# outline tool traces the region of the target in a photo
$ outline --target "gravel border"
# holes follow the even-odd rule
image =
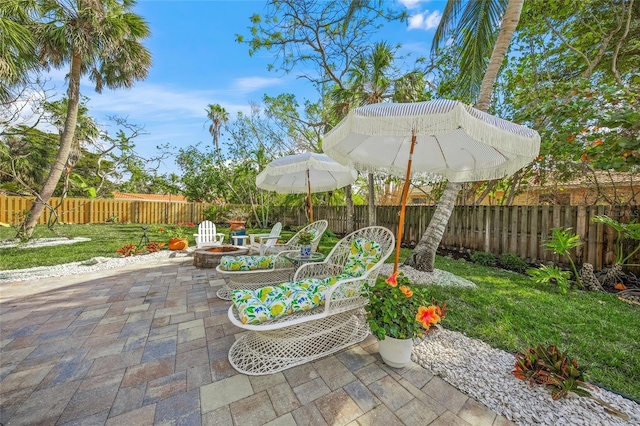
[[[640,425],[640,404],[625,398],[618,394],[599,388],[591,391],[592,395],[605,401],[631,418],[627,421],[607,413],[602,406],[590,398],[572,395],[554,402],[549,391],[542,386],[530,387],[528,383],[518,379],[511,374],[515,363],[515,355],[496,349],[479,340],[470,338],[458,332],[437,328],[415,343],[412,355],[412,360],[440,377],[448,383],[519,425]]]
[[[167,250],[143,255],[117,258],[96,257],[86,261],[80,262],[75,262],[51,266],[1,271],[0,272],[0,283],[16,282],[37,279],[80,274],[100,271],[123,267],[134,264],[145,262],[151,262],[175,256],[175,252]]]

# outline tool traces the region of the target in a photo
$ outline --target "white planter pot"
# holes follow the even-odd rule
[[[397,339],[389,336],[385,336],[385,339],[378,342],[379,348],[379,352],[385,364],[395,368],[401,368],[407,365],[410,361],[413,345],[413,339]]]

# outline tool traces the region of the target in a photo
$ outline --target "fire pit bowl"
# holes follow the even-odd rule
[[[196,249],[193,256],[193,262],[194,266],[202,268],[214,268],[219,264],[221,256],[225,255],[229,255],[233,256],[246,254],[248,251],[248,247],[244,247],[229,245],[222,245],[220,246]]]

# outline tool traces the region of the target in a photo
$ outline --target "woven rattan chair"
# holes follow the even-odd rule
[[[231,323],[247,331],[230,347],[229,360],[232,366],[241,373],[252,375],[259,375],[275,373],[322,357],[361,341],[368,335],[368,326],[363,316],[363,308],[369,300],[361,294],[362,287],[374,285],[379,272],[380,267],[393,251],[395,240],[393,233],[385,227],[374,226],[361,229],[348,235],[338,242],[323,262],[305,264],[298,269],[294,277],[294,281],[316,278],[327,280],[337,277],[337,281],[324,290],[324,303],[312,309],[299,311],[257,324],[243,323],[235,303],[230,308],[228,313]],[[375,260],[368,264],[365,271],[356,276],[347,274],[346,267],[353,245],[364,243],[378,251]],[[233,295],[240,295],[242,290]]]
[[[325,220],[318,220],[307,225],[301,229],[285,243],[275,244],[265,250],[265,254],[270,254],[277,253],[284,251],[296,250],[300,249],[299,238],[303,232],[310,232],[314,234],[314,238],[311,243],[312,251],[317,251],[321,238],[328,226],[328,222]]]
[[[268,285],[289,281],[295,273],[295,266],[283,256],[288,252],[294,252],[300,249],[299,241],[299,235],[303,232],[313,232],[315,237],[311,244],[312,246],[312,251],[317,251],[320,240],[328,225],[327,220],[318,220],[304,227],[284,244],[275,244],[265,249],[264,255],[273,255],[273,261],[268,268],[249,270],[229,270],[225,269],[225,263],[223,259],[216,269],[222,277],[226,278],[225,283],[217,292],[218,297],[225,300],[230,300],[233,290],[240,289],[256,289]]]

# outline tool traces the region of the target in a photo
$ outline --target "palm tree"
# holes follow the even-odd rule
[[[3,0],[0,4],[0,103],[4,104],[13,98],[12,89],[26,82],[30,71],[37,69],[40,65],[35,52],[35,40],[28,27],[33,24],[32,15],[36,8],[35,3],[31,0],[26,1],[10,0]]]
[[[468,89],[472,95],[477,94],[475,107],[486,112],[490,103],[493,86],[520,18],[524,0],[490,0],[483,2],[468,1],[461,15],[461,0],[449,0],[443,12],[442,18],[433,40],[433,48],[435,52],[444,43],[451,32],[452,25],[457,22],[454,34],[459,34],[457,42],[461,45],[460,70],[463,81],[468,78]],[[436,253],[453,210],[461,184],[452,182],[448,182],[427,229],[405,264],[423,271],[433,271]],[[480,85],[477,85],[481,69],[485,70]],[[501,22],[499,32],[496,37],[495,27]],[[485,69],[486,59],[490,55],[489,62]],[[493,45],[492,55],[488,54]]]
[[[393,82],[389,75],[394,61],[394,51],[386,42],[380,42],[375,44],[369,56],[361,56],[355,60],[353,65],[349,72],[348,90],[352,95],[353,99],[351,104],[361,105],[368,104],[379,103],[386,97],[390,97],[389,93]],[[368,183],[369,201],[368,216],[369,226],[376,225],[375,204],[375,186],[373,173],[368,173]]]
[[[221,156],[220,152],[219,143],[220,132],[221,128],[224,123],[228,122],[229,116],[227,112],[221,105],[217,104],[209,104],[207,111],[207,118],[211,121],[211,125],[209,127],[209,133],[212,135],[215,149],[217,154],[219,163],[221,163]]]
[[[68,101],[64,127],[60,137],[60,147],[47,179],[35,200],[18,234],[18,238],[30,238],[39,218],[50,199],[62,174],[72,149],[80,102],[80,77],[85,74],[95,85],[95,89],[99,94],[105,85],[110,88],[132,87],[134,82],[146,78],[151,62],[151,56],[148,50],[142,45],[141,40],[150,34],[148,26],[142,18],[130,11],[135,4],[135,0],[64,0],[43,0],[41,4],[42,19],[35,31],[37,56],[46,64],[55,68],[69,66],[67,96]]]

